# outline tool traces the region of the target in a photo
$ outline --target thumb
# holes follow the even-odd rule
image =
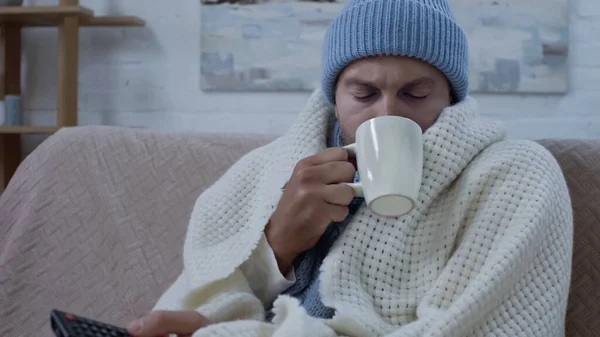
[[[203,316],[197,312],[191,311],[153,311],[150,315],[133,322],[128,326],[128,330],[131,335],[138,337],[159,337],[170,334],[185,335],[191,335],[197,330],[211,323]]]

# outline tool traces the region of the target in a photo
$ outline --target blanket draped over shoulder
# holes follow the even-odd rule
[[[572,247],[572,220],[571,205],[565,180],[553,156],[536,142],[509,139],[501,125],[480,119],[476,102],[471,98],[444,110],[435,124],[424,133],[424,154],[423,179],[415,210],[398,218],[381,218],[362,205],[335,243],[324,261],[320,275],[322,301],[325,305],[336,310],[335,317],[327,320],[310,317],[293,297],[281,296],[274,303],[275,316],[272,323],[264,322],[264,307],[251,290],[239,266],[249,258],[281,196],[281,188],[289,178],[297,161],[325,149],[327,134],[333,118],[332,107],[325,102],[317,89],[287,133],[276,140],[247,154],[198,198],[191,217],[183,253],[184,271],[159,300],[154,309],[197,310],[216,323],[199,330],[193,336],[303,337],[334,336],[440,336],[563,336],[570,276]]]

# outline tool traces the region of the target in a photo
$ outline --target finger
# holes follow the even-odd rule
[[[340,222],[345,220],[349,213],[349,209],[347,206],[343,206],[331,204],[327,204],[326,209],[325,211],[329,218],[332,222]]]
[[[350,204],[354,196],[354,191],[351,187],[347,185],[342,183],[342,184],[325,185],[321,191],[323,199],[328,203],[336,205],[345,206]]]
[[[128,328],[129,333],[137,337],[155,337],[172,334],[178,334],[183,335],[188,334],[192,334],[197,330],[209,324],[207,319],[196,311],[156,311],[139,320],[131,323]]]
[[[356,157],[351,157],[348,159],[348,163],[349,161],[354,167],[356,170],[358,167],[357,161]]]
[[[321,165],[329,162],[336,161],[348,161],[348,153],[345,149],[337,147],[333,147],[324,150],[310,157],[308,157],[310,164],[315,165]]]
[[[311,168],[315,171],[312,174],[319,179],[317,180],[325,184],[335,184],[345,182],[352,182],[354,178],[356,170],[354,166],[350,162],[344,161],[333,161],[335,162],[330,162]]]

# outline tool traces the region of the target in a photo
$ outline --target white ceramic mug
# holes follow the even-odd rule
[[[350,155],[356,157],[358,171],[360,176],[360,182],[348,184],[354,189],[356,195],[364,197],[367,205],[372,211],[381,216],[392,217],[404,215],[413,209],[418,196],[422,179],[423,153],[423,146],[422,131],[419,125],[410,119],[396,116],[383,116],[368,120],[360,125],[357,130],[355,143],[344,147]]]

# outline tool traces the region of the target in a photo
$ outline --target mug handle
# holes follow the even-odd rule
[[[364,197],[362,185],[359,183],[343,183],[345,184],[352,188],[356,197]],[[356,157],[356,145],[355,143],[344,146],[343,148],[347,151],[349,156]]]

